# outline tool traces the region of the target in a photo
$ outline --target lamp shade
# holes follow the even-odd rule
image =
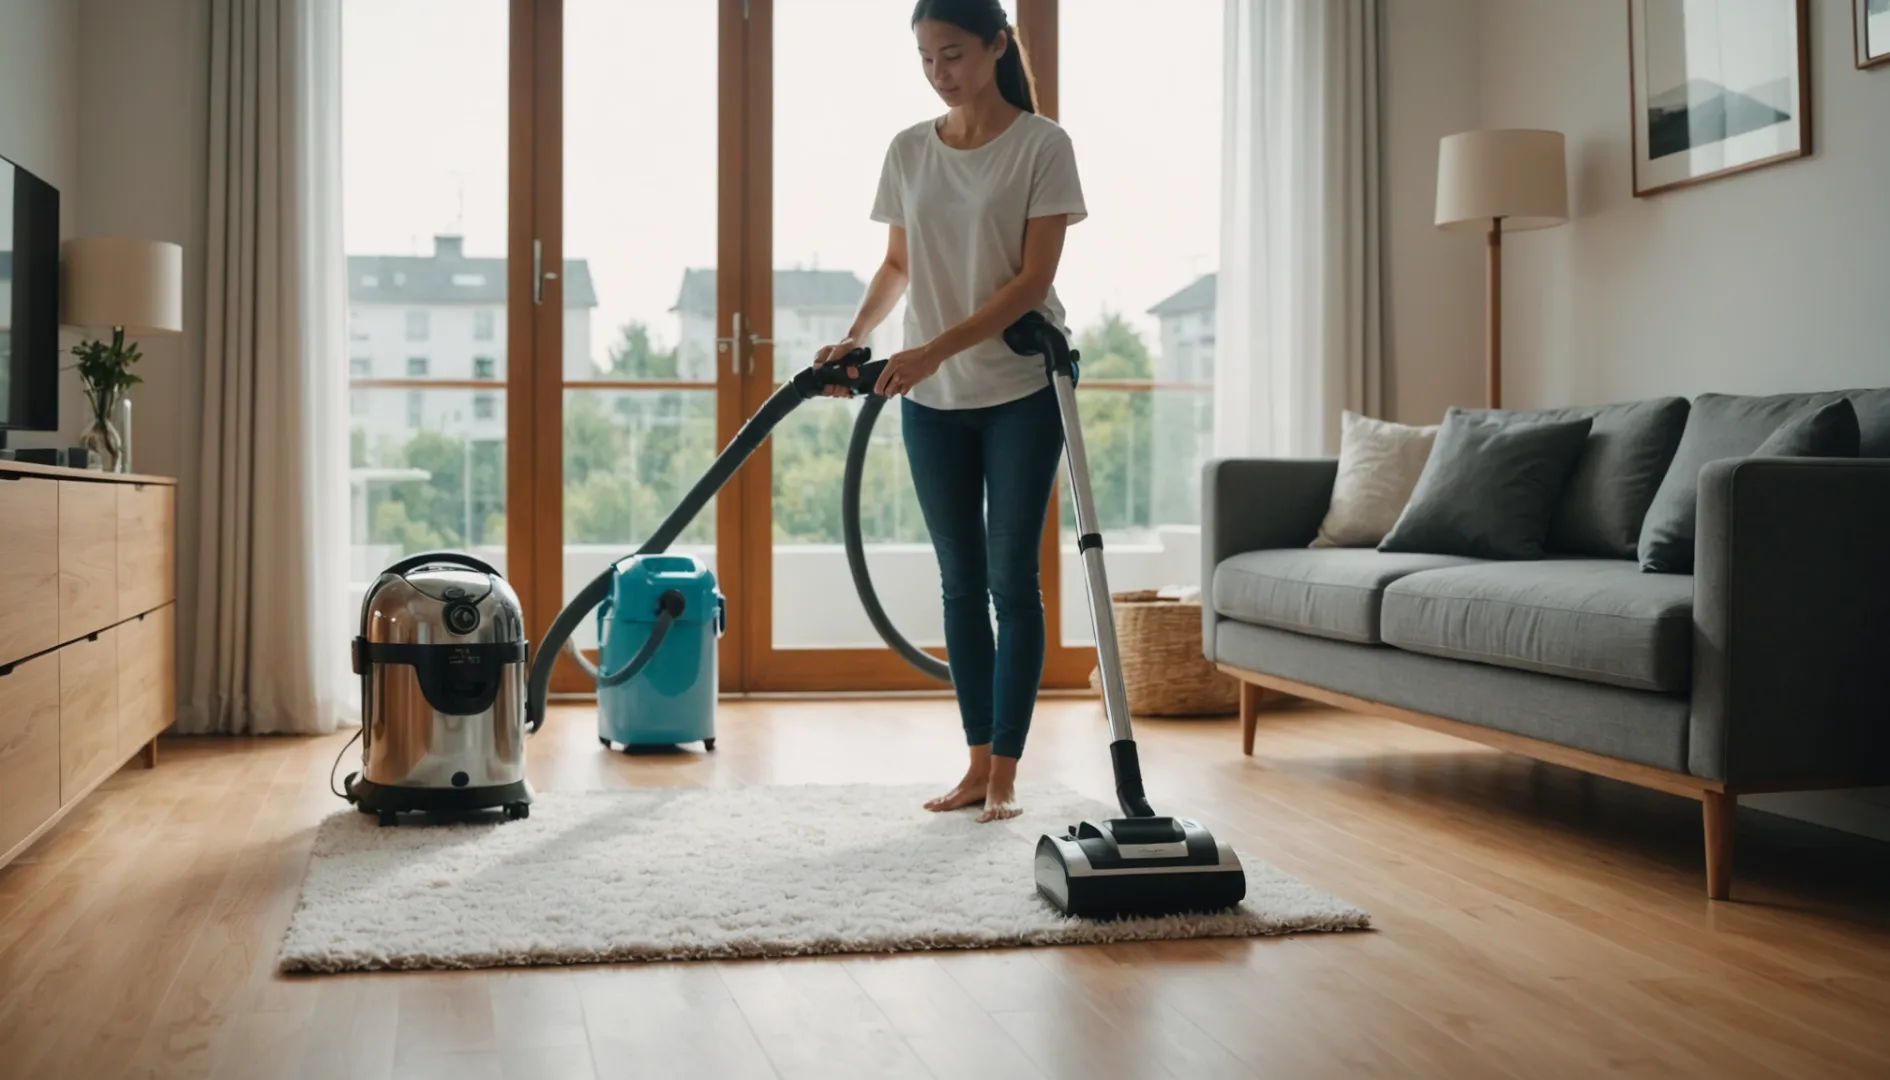
[[[174,333],[183,331],[183,249],[176,244],[134,238],[78,238],[67,242],[62,253],[61,320],[65,325],[90,328],[122,327],[129,331]]]
[[[1503,231],[1538,229],[1561,224],[1568,219],[1564,136],[1558,132],[1535,130],[1501,129],[1465,132],[1445,137],[1440,141],[1435,224],[1443,229],[1486,230],[1493,219],[1501,218]]]

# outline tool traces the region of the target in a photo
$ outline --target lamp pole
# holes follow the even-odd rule
[[[1486,404],[1489,409],[1500,409],[1502,404],[1502,283],[1502,217],[1492,217],[1487,236],[1486,282]]]

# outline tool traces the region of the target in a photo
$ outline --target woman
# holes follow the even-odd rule
[[[1015,783],[1044,663],[1045,631],[1037,551],[1063,443],[1059,414],[1039,358],[1016,356],[1000,340],[1003,329],[1033,309],[1061,328],[1064,314],[1052,287],[1068,226],[1087,216],[1070,139],[1058,125],[1037,115],[1027,60],[998,0],[919,0],[911,20],[925,74],[949,111],[897,134],[886,155],[871,217],[889,227],[888,249],[845,339],[821,350],[816,362],[837,361],[872,332],[906,293],[904,349],[891,357],[876,387],[882,395],[902,395],[902,427],[915,488],[941,569],[946,641],[957,701],[970,752],[969,768],[957,785],[925,806],[939,812],[982,803],[981,823],[1017,816]]]

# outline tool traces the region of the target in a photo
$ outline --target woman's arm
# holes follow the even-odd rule
[[[845,343],[852,347],[865,340],[884,320],[902,296],[908,283],[906,231],[901,226],[889,226],[888,245],[884,259],[868,284],[859,309],[845,337]]]
[[[989,300],[968,318],[944,331],[925,346],[928,356],[939,363],[986,339],[999,337],[1005,329],[1044,300],[1048,294],[1058,267],[1067,229],[1067,217],[1060,214],[1027,219],[1024,232],[1023,267],[1018,276],[994,293]]]

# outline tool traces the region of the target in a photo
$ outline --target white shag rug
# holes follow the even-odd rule
[[[1236,936],[1366,928],[1367,914],[1243,853],[1248,898],[1233,912],[1097,923],[1062,916],[1035,892],[1031,859],[1037,838],[1086,818],[1117,816],[1113,808],[1054,784],[1023,787],[1023,817],[979,826],[973,810],[934,815],[920,806],[934,791],[913,786],[827,786],[663,789],[540,795],[527,821],[379,827],[373,817],[347,809],[323,822],[279,962],[284,972],[467,968],[623,961],[756,957]]]

